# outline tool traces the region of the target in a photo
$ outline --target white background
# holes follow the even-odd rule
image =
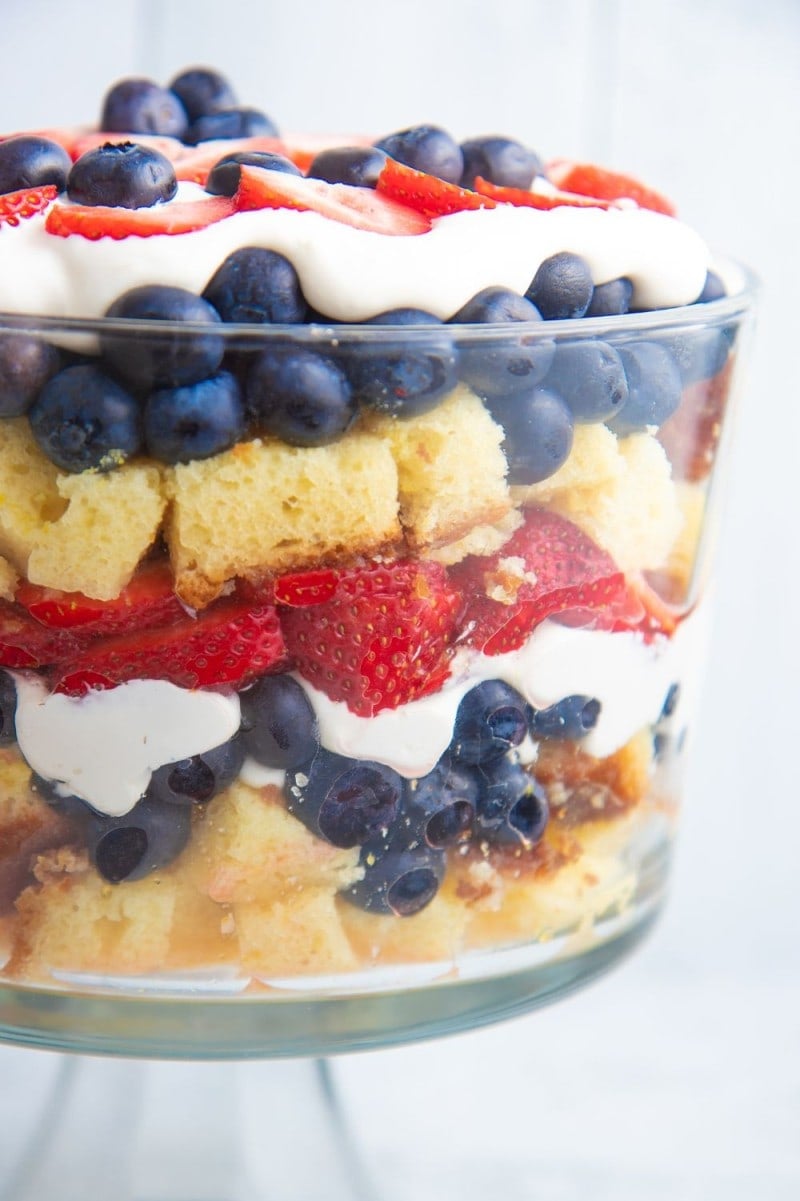
[[[671,905],[650,944],[619,973],[565,1004],[500,1027],[421,1047],[351,1058],[339,1064],[346,1097],[392,1196],[441,1201],[475,1195],[517,1201],[571,1197],[788,1201],[800,1195],[800,790],[798,786],[800,553],[798,549],[800,256],[797,224],[800,190],[800,4],[795,0],[488,0],[266,4],[235,0],[120,0],[104,5],[65,0],[0,0],[0,129],[97,121],[105,85],[121,74],[147,74],[165,81],[186,64],[213,63],[232,77],[243,101],[266,109],[284,129],[391,130],[422,120],[444,124],[460,137],[506,131],[548,156],[588,157],[637,173],[678,200],[681,214],[717,247],[748,261],[764,279],[760,326],[735,453],[735,490],[728,503],[720,548],[717,621]],[[51,1070],[55,1058],[0,1050],[0,1090],[8,1113],[16,1081]]]

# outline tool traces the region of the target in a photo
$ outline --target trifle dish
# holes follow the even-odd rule
[[[281,135],[265,113],[238,106],[229,84],[212,70],[190,69],[166,87],[126,79],[107,94],[97,127],[8,135],[0,144],[0,969],[6,980],[73,986],[178,981],[236,990],[368,988],[422,964],[432,979],[489,971],[500,949],[530,962],[580,954],[649,913],[661,895],[705,625],[707,505],[750,300],[741,272],[718,262],[663,196],[626,175],[538,155],[508,137],[476,137],[460,144],[437,126],[417,126],[381,138]]]

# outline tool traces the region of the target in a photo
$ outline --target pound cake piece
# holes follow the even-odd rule
[[[31,865],[38,853],[68,843],[75,833],[74,824],[30,789],[30,770],[15,747],[2,747],[0,751],[0,852],[0,912],[10,906],[19,892],[31,880]]]
[[[660,443],[650,433],[634,433],[618,441],[623,470],[619,474],[595,486],[584,488],[579,486],[559,492],[548,501],[548,506],[574,522],[611,555],[622,570],[628,572],[658,568],[667,558],[680,531],[683,518],[668,458]]]
[[[89,868],[85,852],[71,859],[57,853],[39,857],[35,870],[39,883],[26,889],[17,900],[18,927],[9,967],[11,975],[44,977],[52,970],[140,973],[158,970],[168,961],[171,930],[176,908],[177,889],[171,872],[159,872],[141,880],[113,886]]]
[[[567,495],[574,489],[599,489],[622,476],[625,470],[625,462],[619,451],[618,439],[612,431],[602,424],[576,424],[569,456],[557,471],[546,479],[531,485],[516,485],[511,487],[511,494],[515,504],[547,506],[550,502]]]
[[[332,445],[304,448],[259,439],[242,444],[216,457],[176,466],[169,474],[168,489],[172,504],[166,535],[179,592],[188,603],[207,603],[229,578],[284,572],[334,558],[374,554],[399,542],[397,471],[388,445],[368,433],[354,431]]]
[[[201,891],[217,902],[269,904],[292,895],[300,887],[333,893],[359,880],[364,872],[358,865],[359,849],[341,849],[316,837],[284,808],[277,786],[255,789],[239,781],[231,786],[207,805],[194,829],[192,841],[183,856],[187,872]]]
[[[28,562],[28,578],[32,583],[81,593],[99,600],[114,600],[130,580],[140,560],[152,545],[160,529],[166,503],[162,480],[162,470],[157,464],[125,464],[113,472],[103,474],[92,472],[58,476],[57,483],[59,496],[66,502],[66,509],[57,520],[47,523],[36,535]]]
[[[337,903],[343,927],[361,962],[374,965],[396,963],[451,962],[462,949],[471,914],[456,894],[448,877],[430,904],[417,913],[399,920],[393,916],[366,912],[340,899]]]
[[[532,940],[545,941],[571,931],[589,933],[597,919],[621,912],[631,901],[636,888],[636,872],[627,861],[626,854],[636,828],[644,819],[635,811],[621,821],[603,822],[577,831],[573,861],[561,865],[556,872],[500,872],[487,863],[486,898],[474,905],[474,916],[469,933],[471,946],[499,945]]]
[[[501,446],[504,434],[477,396],[462,384],[433,410],[416,417],[403,420],[384,417],[373,419],[369,428],[387,442],[395,459],[399,479],[400,517],[407,540],[412,547],[419,548],[453,542],[472,532],[476,526],[496,525],[508,512],[512,503],[506,480],[507,465]]]
[[[19,580],[18,574],[12,565],[4,558],[0,555],[0,599],[13,601]]]
[[[279,899],[237,903],[231,908],[242,964],[246,971],[259,976],[292,976],[298,974],[318,974],[353,971],[360,965],[347,937],[334,894],[330,889],[299,888]]]
[[[58,519],[68,505],[57,489],[58,468],[42,454],[33,438],[27,418],[0,419],[0,551],[20,573],[25,573],[29,556],[45,525]]]

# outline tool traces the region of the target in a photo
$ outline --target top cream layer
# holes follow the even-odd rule
[[[0,311],[98,319],[120,294],[138,285],[160,283],[201,293],[219,265],[237,248],[253,245],[281,252],[295,264],[306,299],[316,310],[340,321],[358,322],[392,308],[414,306],[447,320],[476,293],[489,286],[503,286],[524,294],[541,262],[557,252],[570,251],[587,259],[595,285],[624,276],[633,282],[635,308],[656,310],[693,302],[702,289],[709,262],[707,246],[691,228],[673,218],[638,208],[611,210],[562,207],[546,211],[502,205],[494,209],[464,212],[437,219],[428,233],[412,236],[389,236],[356,229],[312,212],[268,209],[237,214],[198,231],[181,235],[89,240],[78,234],[62,237],[46,233],[43,215],[26,219],[17,227],[0,229]],[[181,199],[207,195],[195,185],[180,185]]]

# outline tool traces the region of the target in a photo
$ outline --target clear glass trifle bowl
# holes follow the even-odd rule
[[[618,316],[516,323],[242,325],[116,317],[93,320],[6,315],[0,322],[2,363],[44,364],[32,397],[0,419],[0,1019],[8,1038],[85,1049],[113,1049],[123,1029],[126,1050],[204,1055],[311,1053],[413,1037],[487,1020],[547,1000],[611,964],[647,930],[663,898],[709,615],[709,567],[735,392],[752,315],[753,280],[728,263],[725,295],[707,302]]]

